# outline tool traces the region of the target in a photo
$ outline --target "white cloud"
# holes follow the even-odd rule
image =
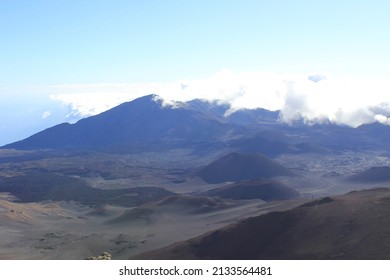
[[[59,101],[69,107],[69,116],[82,117],[98,114],[119,104],[149,94],[157,94],[167,100],[185,101],[197,98],[201,98],[210,100],[217,99],[230,102],[234,108],[255,108],[259,107],[271,110],[281,110],[283,119],[288,122],[293,121],[298,118],[302,118],[310,122],[328,119],[336,123],[354,126],[375,121],[388,122],[387,116],[390,115],[390,81],[378,80],[367,80],[338,77],[323,74],[279,75],[274,73],[256,72],[248,72],[236,73],[229,70],[223,70],[208,78],[189,80],[182,80],[168,83],[110,84],[96,84],[53,86],[47,88],[52,100]]]
[[[42,115],[42,119],[45,119],[51,116],[51,112],[49,111],[45,111]]]
[[[260,107],[271,110],[281,110],[283,121],[291,122],[298,118],[302,118],[309,123],[321,121],[328,119],[335,123],[346,124],[356,127],[361,124],[377,121],[390,125],[390,84],[389,80],[358,79],[347,77],[335,77],[328,73],[288,74],[283,75],[266,72],[244,72],[238,73],[228,70],[224,70],[204,79],[181,80],[168,83],[114,83],[56,85],[40,86],[0,87],[0,126],[6,126],[0,140],[0,144],[4,144],[21,139],[46,128],[62,122],[74,122],[82,118],[100,113],[124,102],[149,94],[156,94],[162,96],[168,104],[170,100],[185,101],[197,98],[212,100],[218,99],[232,104],[234,110],[241,108],[253,108]]]

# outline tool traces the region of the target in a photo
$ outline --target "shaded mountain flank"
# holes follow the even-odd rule
[[[257,152],[272,156],[288,153],[298,154],[305,153],[327,154],[332,152],[347,151],[365,151],[369,149],[389,149],[390,127],[379,123],[364,125],[355,129],[330,123],[308,125],[300,122],[287,125],[281,120],[279,111],[270,111],[261,108],[253,109],[243,109],[234,111],[229,104],[196,99],[191,101],[168,104],[162,99],[156,95],[147,95],[119,105],[101,114],[82,119],[74,124],[62,123],[37,133],[25,139],[0,147],[4,149],[32,150],[37,149],[97,150],[107,152],[131,152],[163,150],[169,148],[195,148],[199,146],[199,150],[229,148],[234,151]]]
[[[281,165],[275,161],[268,158],[260,154],[244,154],[235,152],[227,155],[214,161],[196,172],[196,175],[203,179],[205,182],[210,183],[236,182],[253,179],[264,178],[270,178],[278,176],[295,176],[296,174]]]
[[[225,119],[230,122],[240,124],[246,125],[250,125],[262,123],[272,123],[274,124],[279,122],[280,111],[270,111],[262,108],[250,109],[242,109],[236,110],[232,108],[228,103],[220,101],[210,101],[199,99],[195,99],[185,103],[186,106],[191,109],[215,116],[219,118]]]
[[[346,178],[347,180],[348,181],[356,183],[373,183],[386,182],[390,182],[390,167],[386,166],[379,166],[377,167],[372,167],[366,170],[360,172],[356,174],[350,176]]]
[[[257,179],[245,181],[238,183],[229,184],[221,187],[215,188],[205,192],[201,193],[201,195],[214,197],[218,197],[226,199],[260,199],[265,201],[282,200],[294,199],[299,197],[300,195],[298,192],[280,182],[274,180],[264,179]]]
[[[63,201],[76,201],[86,205],[96,206],[104,204],[109,204],[130,207],[139,205],[151,200],[162,198],[162,197],[172,195],[173,193],[162,188],[154,187],[140,187],[121,189],[110,189],[106,190],[89,187],[83,180],[76,178],[44,172],[36,172],[31,174],[8,177],[0,177],[0,192],[10,193],[17,198],[19,202]]]
[[[176,243],[167,247],[137,256],[133,259],[389,259],[390,253],[390,219],[388,214],[390,210],[390,190],[382,188],[363,191],[355,191],[339,197],[329,197],[307,203],[293,209],[281,212],[272,212],[243,220],[237,223],[186,241]]]
[[[174,106],[165,104],[162,99],[155,95],[149,95],[122,104],[98,115],[83,119],[74,124],[64,123],[47,129],[21,141],[9,144],[1,148],[28,149],[48,149],[71,148],[81,149],[86,148],[115,149],[119,150],[145,147],[152,150],[154,146],[174,144],[176,146],[185,145],[202,141],[210,141],[227,131],[227,127],[222,120],[212,115],[190,109],[183,105]]]

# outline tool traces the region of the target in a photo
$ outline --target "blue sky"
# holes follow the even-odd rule
[[[341,1],[266,0],[220,1],[216,0],[180,1],[124,1],[25,0],[1,0],[0,5],[0,144],[17,140],[39,130],[62,121],[73,121],[80,117],[92,114],[138,96],[151,93],[161,94],[169,98],[182,99],[207,96],[226,97],[230,100],[240,97],[237,102],[241,107],[250,103],[273,109],[286,109],[286,116],[294,116],[297,111],[314,106],[309,112],[300,112],[308,118],[319,117],[312,94],[325,95],[324,91],[332,90],[331,98],[338,98],[340,92],[360,100],[353,108],[343,109],[349,104],[346,96],[336,109],[328,107],[320,113],[345,123],[359,112],[366,109],[363,105],[374,89],[375,102],[369,106],[381,106],[387,110],[389,102],[388,84],[390,80],[390,1]],[[300,81],[309,75],[325,76],[328,82],[319,88]],[[285,100],[304,98],[305,106],[291,109]],[[192,85],[191,93],[174,91],[183,83]],[[294,86],[292,98],[288,89],[279,90],[288,79]],[[237,93],[237,88],[245,88],[252,92],[245,98]],[[373,121],[377,116],[362,117],[362,122]],[[279,96],[266,96],[279,91]],[[258,95],[259,102],[250,102]],[[266,104],[267,98],[276,102]]]

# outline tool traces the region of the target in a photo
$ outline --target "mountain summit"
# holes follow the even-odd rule
[[[285,153],[309,153],[324,154],[334,151],[339,152],[349,150],[357,151],[389,149],[390,126],[376,123],[355,128],[341,126],[334,124],[308,125],[299,123],[288,125],[280,121],[278,111],[274,112],[259,108],[251,110],[247,109],[235,110],[229,104],[218,101],[213,102],[197,99],[186,102],[177,102],[169,103],[157,95],[148,95],[122,104],[98,115],[82,119],[75,124],[63,123],[35,134],[23,140],[6,145],[0,148],[17,149],[64,149],[83,150],[88,149],[109,152],[133,152],[163,150],[168,148],[196,148],[200,151],[207,152],[211,149],[231,148],[232,151],[255,153],[259,152],[271,157]]]
[[[47,129],[21,141],[9,144],[2,148],[29,149],[53,149],[64,148],[83,149],[87,148],[100,149],[137,149],[146,145],[149,147],[174,144],[177,146],[190,144],[205,140],[210,141],[220,133],[226,131],[227,127],[223,120],[206,113],[194,110],[186,106],[182,106],[178,103],[173,105],[166,104],[163,99],[156,95],[148,95],[120,105],[98,115],[83,119],[74,124],[63,123]]]

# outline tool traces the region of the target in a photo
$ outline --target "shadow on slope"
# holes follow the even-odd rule
[[[162,199],[146,203],[136,208],[126,210],[117,217],[107,221],[107,224],[138,223],[147,224],[153,223],[153,221],[160,221],[167,217],[174,217],[210,213],[238,205],[237,203],[226,201],[222,199],[198,196],[186,195],[173,195]]]
[[[390,189],[374,189],[365,191],[356,191],[339,197],[327,198],[310,203],[282,212],[273,212],[244,220],[235,224],[171,246],[137,256],[138,259],[389,259],[390,253],[390,236],[390,220],[388,216],[390,209]]]
[[[297,198],[301,195],[298,192],[291,188],[277,181],[273,180],[261,179],[255,180],[250,180],[238,183],[228,184],[228,185],[212,189],[208,191],[201,193],[201,195],[210,196],[214,196],[227,199],[261,199],[265,201],[281,200],[285,200]]]

